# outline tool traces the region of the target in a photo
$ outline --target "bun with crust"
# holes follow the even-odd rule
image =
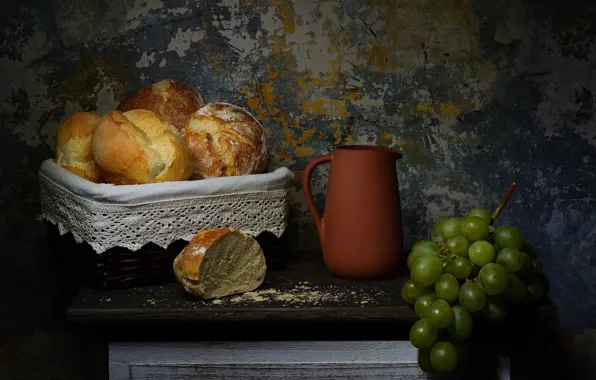
[[[194,178],[198,179],[257,174],[265,172],[268,164],[268,156],[266,136],[263,128],[257,119],[246,110],[240,107],[226,103],[209,103],[199,109],[189,118],[184,130],[184,138],[193,160],[195,168]]]
[[[93,182],[98,183],[102,182],[101,176],[92,156],[91,145],[92,136],[101,116],[94,113],[84,112],[78,112],[67,118],[60,126],[57,132],[56,139],[56,154],[55,159],[57,164],[67,170],[81,177]]]
[[[183,129],[189,117],[199,108],[205,103],[200,93],[183,83],[171,80],[163,80],[151,84],[138,92],[128,97],[119,105],[118,110],[124,112],[136,109],[142,109],[149,110],[153,112],[176,127],[180,131]]]
[[[107,182],[120,185],[129,184],[140,184],[160,182],[187,180],[192,176],[193,168],[189,153],[184,144],[181,136],[175,127],[151,111],[138,109],[126,112],[110,111],[103,117],[96,127],[92,140],[92,149],[93,157],[103,177]]]

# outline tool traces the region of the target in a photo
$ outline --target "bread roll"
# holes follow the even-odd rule
[[[141,109],[150,110],[172,124],[181,132],[190,116],[205,103],[203,99],[199,93],[185,84],[171,80],[162,80],[151,84],[140,91],[132,95],[126,99],[119,105],[118,110],[124,112],[136,109]]]
[[[191,177],[193,170],[192,161],[180,135],[176,128],[149,110],[133,110],[123,113],[116,111],[110,111],[101,120],[95,130],[92,141],[92,153],[103,177],[108,182],[119,185],[128,184],[140,184],[160,182],[186,180]]]
[[[174,260],[173,269],[177,280],[189,294],[202,299],[218,298],[223,296],[251,291],[259,287],[264,280],[267,268],[263,251],[256,240],[250,236],[232,228],[225,227],[200,231]]]
[[[194,178],[198,179],[255,174],[262,173],[266,170],[268,162],[268,154],[265,134],[262,126],[249,112],[242,108],[228,103],[208,103],[195,112],[189,119],[184,130],[184,138],[195,165],[195,171]]]
[[[101,119],[99,115],[87,112],[80,112],[72,115],[65,120],[60,126],[57,132],[56,139],[56,164],[81,177],[99,184],[102,180],[97,167],[93,159],[91,149],[91,144],[92,136],[96,126]]]

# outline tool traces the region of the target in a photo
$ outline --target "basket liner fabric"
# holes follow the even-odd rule
[[[57,225],[61,235],[70,232],[78,243],[87,242],[99,254],[113,247],[122,247],[135,251],[149,243],[153,243],[165,249],[171,243],[180,239],[188,241],[202,229],[222,227],[233,227],[255,237],[266,230],[280,237],[286,229],[289,209],[288,197],[294,173],[284,166],[269,173],[200,180],[137,185],[126,185],[96,184],[79,177],[57,165],[53,159],[42,162],[39,172],[41,211],[41,218]]]

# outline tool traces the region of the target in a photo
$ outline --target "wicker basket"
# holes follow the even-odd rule
[[[84,285],[97,289],[119,289],[162,284],[175,281],[172,267],[174,259],[189,242],[181,240],[174,242],[166,250],[154,244],[147,244],[142,249],[134,251],[118,247],[112,248],[101,254],[95,253],[91,246],[86,243],[77,244],[70,234],[60,236],[55,226],[51,226],[50,244],[65,253],[72,267],[76,269],[80,278]],[[269,233],[263,233],[256,238],[265,253],[268,269],[274,270],[284,265],[283,255],[285,248],[282,240]]]
[[[283,247],[279,238],[285,230],[289,211],[288,196],[294,175],[288,168],[279,168],[269,173],[231,178],[115,187],[107,184],[93,184],[56,165],[52,160],[46,160],[41,166],[39,174],[40,182],[41,218],[53,224],[52,245],[69,256],[69,263],[77,263],[76,273],[81,275],[84,283],[95,288],[114,289],[156,284],[174,280],[172,265],[175,258],[199,230],[222,227],[232,227],[256,237],[264,251],[270,268],[275,265]]]

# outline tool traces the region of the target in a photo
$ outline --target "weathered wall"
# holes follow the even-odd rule
[[[292,195],[292,239],[308,249],[318,244],[303,198],[299,179],[308,160],[341,144],[370,143],[398,148],[405,154],[399,165],[406,243],[411,243],[433,220],[477,206],[493,208],[513,180],[519,187],[499,222],[519,225],[529,240],[539,247],[564,325],[578,331],[594,323],[596,315],[595,280],[596,217],[595,178],[596,127],[594,121],[594,95],[596,76],[595,12],[589,1],[489,0],[335,0],[223,0],[9,1],[0,16],[2,99],[0,139],[0,229],[4,238],[0,282],[13,288],[7,306],[20,309],[13,331],[56,317],[53,287],[45,285],[52,276],[46,266],[52,261],[44,243],[45,228],[38,221],[36,171],[41,161],[53,154],[54,134],[60,122],[69,114],[83,109],[102,113],[113,108],[128,93],[163,78],[178,79],[199,89],[208,100],[233,102],[248,107],[266,125],[273,166],[290,166],[298,176]],[[322,169],[313,181],[316,197],[322,206],[327,169]]]

